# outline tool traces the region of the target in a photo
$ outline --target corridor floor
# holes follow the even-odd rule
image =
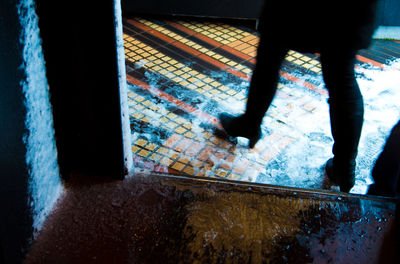
[[[247,89],[255,61],[258,36],[254,29],[241,25],[213,21],[167,20],[143,18],[124,18],[124,40],[128,87],[128,96],[132,137],[132,148],[136,172],[162,173],[200,177],[212,177],[230,180],[303,188],[336,190],[324,175],[324,164],[331,156],[332,140],[330,130],[327,94],[323,82],[317,54],[302,54],[295,51],[289,52],[282,66],[278,92],[263,122],[263,137],[252,150],[248,150],[246,140],[241,138],[237,142],[224,136],[217,116],[223,112],[238,114],[244,111]],[[351,192],[363,194],[371,183],[370,170],[390,130],[399,118],[400,106],[397,102],[400,94],[400,42],[375,39],[370,49],[360,51],[357,57],[357,78],[365,100],[365,120],[359,149],[356,184]]]

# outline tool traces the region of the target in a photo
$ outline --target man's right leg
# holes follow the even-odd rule
[[[362,128],[364,109],[362,96],[355,77],[354,64],[356,51],[340,51],[334,50],[321,53],[321,61],[324,80],[329,93],[329,100],[332,136],[334,140],[333,151],[334,157],[327,164],[327,172],[329,177],[340,186],[341,191],[349,192],[355,182],[355,171],[357,151]]]

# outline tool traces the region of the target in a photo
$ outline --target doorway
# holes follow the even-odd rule
[[[223,136],[218,118],[220,113],[240,114],[244,110],[247,90],[255,62],[258,34],[253,25],[244,21],[141,16],[143,17],[124,17],[124,40],[128,87],[128,96],[132,137],[132,149],[135,166],[142,172],[154,172],[197,177],[210,177],[219,179],[304,188],[338,190],[325,178],[324,165],[331,155],[332,144],[326,91],[323,84],[318,54],[306,54],[290,51],[284,61],[277,94],[263,122],[263,137],[253,149],[249,150],[245,139],[234,140]],[[388,40],[375,40],[370,49],[360,51],[357,57],[357,77],[364,96],[366,110],[364,127],[359,151],[356,184],[351,192],[364,194],[371,183],[370,170],[384,143],[386,137],[398,118],[399,107],[393,99],[400,95],[400,81],[394,77],[400,69],[400,43]]]

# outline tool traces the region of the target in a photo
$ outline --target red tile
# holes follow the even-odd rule
[[[185,154],[186,154],[193,157],[194,156],[198,154],[200,150],[204,148],[205,146],[205,144],[198,142],[194,142],[190,147],[186,149]]]
[[[181,140],[182,136],[181,136],[177,134],[174,134],[169,138],[162,144],[166,147],[171,148],[175,145]]]
[[[185,138],[183,138],[174,148],[174,150],[178,152],[182,152],[186,150],[192,143],[192,140]]]
[[[210,155],[214,152],[214,149],[212,147],[208,146],[198,155],[197,159],[202,160],[200,161],[205,161],[209,159]]]
[[[235,163],[235,166],[234,171],[239,174],[243,174],[249,166],[250,164],[250,162],[246,160],[239,160],[239,161]]]

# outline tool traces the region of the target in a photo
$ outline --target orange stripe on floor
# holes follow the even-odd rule
[[[176,41],[176,40],[150,28],[136,21],[132,20],[128,20],[129,23],[145,31],[151,31],[152,35],[156,36],[156,37],[161,39],[188,53],[193,55],[219,68],[224,71],[226,71],[246,81],[249,81],[249,77],[245,74],[232,68],[229,66],[214,59],[207,55],[180,42]]]
[[[356,55],[357,60],[358,60],[362,62],[367,63],[380,68],[383,69],[385,68],[385,65],[375,61],[367,58],[363,56],[359,55]]]
[[[220,124],[218,119],[182,101],[158,89],[139,80],[129,75],[126,75],[127,79],[130,83],[134,84],[150,92],[156,96],[176,105],[188,112],[193,114],[202,119],[205,120],[211,124],[216,126],[220,128],[222,128]]]

